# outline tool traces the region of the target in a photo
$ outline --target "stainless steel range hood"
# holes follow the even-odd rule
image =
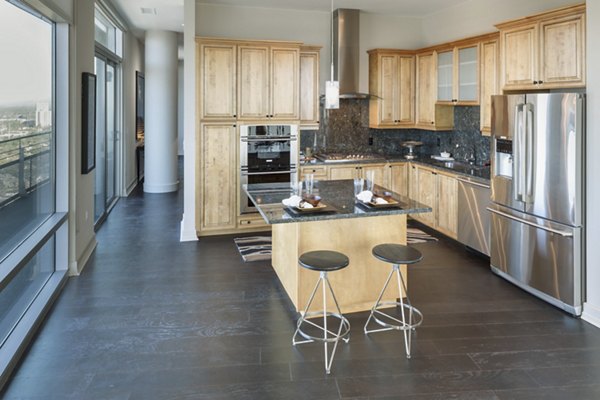
[[[359,75],[360,55],[359,48],[360,36],[359,23],[360,11],[356,9],[336,9],[333,15],[333,48],[334,80],[339,81],[340,94],[340,98],[344,99],[361,98],[370,98],[369,94],[359,92]]]

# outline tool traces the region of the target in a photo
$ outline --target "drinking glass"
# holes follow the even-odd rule
[[[314,174],[306,174],[304,180],[306,193],[308,194],[312,194],[313,193],[314,183]]]
[[[374,177],[375,171],[373,170],[367,170],[366,173],[366,190],[371,191],[373,191],[374,185]]]
[[[295,195],[301,195],[302,187],[302,181],[296,181],[298,182],[293,181],[295,182],[291,182],[292,194]]]
[[[354,178],[354,193],[355,197],[361,192],[363,191],[364,181],[364,179],[360,178]]]

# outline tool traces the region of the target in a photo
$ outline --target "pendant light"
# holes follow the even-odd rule
[[[339,109],[339,81],[334,81],[334,15],[333,0],[331,0],[331,79],[328,81],[326,81],[325,104],[325,109]]]

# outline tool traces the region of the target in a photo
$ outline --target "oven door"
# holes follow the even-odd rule
[[[296,169],[290,169],[283,171],[253,172],[249,172],[248,170],[242,169],[240,179],[240,214],[255,212],[257,211],[253,204],[244,192],[243,187],[244,184],[254,184],[277,183],[288,183],[295,182],[297,178],[297,173]],[[260,197],[257,197],[257,201],[260,201]]]

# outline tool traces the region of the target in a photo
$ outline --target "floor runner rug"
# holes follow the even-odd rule
[[[252,236],[248,237],[235,238],[234,241],[240,254],[245,262],[261,261],[271,259],[271,236]],[[407,244],[414,244],[435,241],[439,240],[417,228],[409,227],[407,229]]]

